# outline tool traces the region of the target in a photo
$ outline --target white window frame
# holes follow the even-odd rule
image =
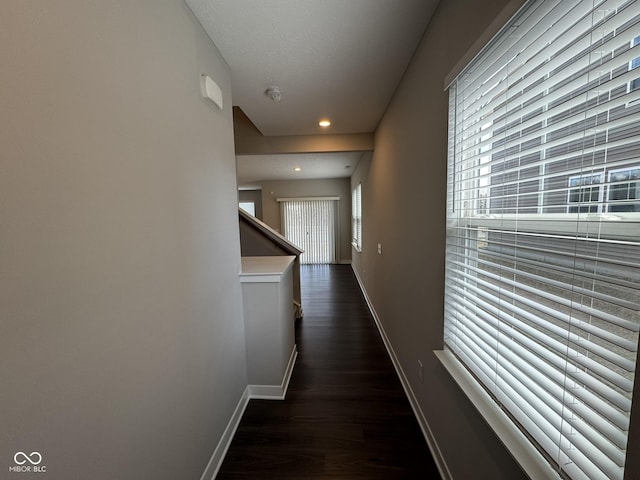
[[[603,182],[604,178],[604,172],[592,172],[584,174],[570,176],[568,180],[567,205],[567,213],[601,213],[603,210],[604,188]],[[587,189],[592,190],[590,189],[597,188],[598,190],[598,197],[594,202],[593,200],[583,201],[582,196]],[[581,179],[594,178],[597,177],[597,183],[590,183],[586,185],[579,185],[571,186],[572,180]],[[571,197],[575,190],[579,190],[580,199],[576,202],[573,202]],[[575,212],[572,212],[575,208],[579,209]],[[589,209],[584,210],[584,206]]]
[[[640,77],[635,79],[630,80],[627,85],[627,90],[629,93],[640,88]],[[640,67],[640,56],[629,61],[629,65],[628,67],[630,71]],[[639,44],[640,44],[640,36],[636,36],[630,43],[630,48],[632,48]],[[628,105],[632,105],[638,101],[630,101]],[[634,88],[633,86],[635,82],[636,86]]]
[[[625,167],[617,169],[610,170],[608,173],[607,196],[607,201],[606,210],[611,213],[622,213],[610,209],[615,205],[618,200],[611,199],[611,194],[613,190],[613,186],[612,183],[614,182],[612,177],[617,173],[636,170],[640,173],[640,165],[632,165],[634,166]],[[640,178],[636,180],[629,179],[628,183],[630,184],[634,182],[636,183],[636,195],[638,196],[636,199],[640,198]]]
[[[360,183],[352,190],[352,245],[357,252],[362,252],[362,184]]]

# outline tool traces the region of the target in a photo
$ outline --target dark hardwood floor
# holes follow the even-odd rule
[[[296,341],[299,352],[285,401],[250,400],[216,480],[241,479],[341,479],[374,480],[397,479],[436,479],[440,478],[425,441],[350,267],[346,265],[302,266],[302,288],[304,318],[296,322]]]

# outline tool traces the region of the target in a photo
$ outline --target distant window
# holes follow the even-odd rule
[[[602,184],[603,180],[603,173],[592,173],[585,175],[571,176],[569,179],[568,204],[568,213],[596,213],[601,211],[603,192]]]
[[[640,78],[636,78],[629,82],[629,91],[633,91],[640,88]],[[635,58],[629,62],[629,70],[632,70],[640,66],[640,56]],[[633,38],[630,48],[632,48],[640,43],[640,36]]]
[[[607,201],[607,210],[610,212],[640,212],[640,166],[616,170],[609,172],[608,196]]]
[[[358,252],[362,250],[362,221],[361,198],[361,184],[360,184],[352,191],[352,243]]]
[[[248,213],[254,216],[255,216],[255,202],[239,202],[239,207]]]

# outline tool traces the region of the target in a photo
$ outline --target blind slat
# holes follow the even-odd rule
[[[502,299],[507,297],[524,305],[534,308],[550,317],[563,323],[566,327],[557,327],[561,334],[569,336],[572,328],[578,328],[620,347],[630,352],[637,352],[637,344],[624,338],[624,333],[622,329],[619,334],[611,332],[562,312],[555,308],[556,304],[571,306],[572,301],[566,302],[560,297],[547,293],[543,289],[533,288],[521,283],[469,266],[470,270],[483,276],[495,279],[501,283],[495,284],[482,280],[477,276],[462,272],[458,272],[464,279],[454,277],[454,280],[466,286],[468,282],[485,287],[483,291],[490,290]],[[625,370],[633,372],[635,367],[635,362],[628,360],[613,352],[606,350],[601,355]],[[529,294],[534,298],[543,298],[550,301],[553,306],[547,306],[539,301],[535,301],[523,294],[516,294],[502,285],[508,285],[519,289]],[[602,348],[595,344],[594,354],[599,352]],[[605,315],[593,309],[597,317]]]
[[[501,354],[506,355],[513,362],[519,364],[521,369],[527,371],[527,376],[551,393],[558,401],[568,397],[568,402],[580,417],[599,429],[613,442],[620,448],[624,450],[626,443],[625,433],[629,426],[629,420],[624,414],[600,397],[581,386],[579,386],[566,393],[564,386],[566,379],[561,370],[546,362],[541,358],[526,350],[521,349],[515,338],[509,336],[501,337],[498,331],[481,329],[475,325],[483,320],[479,317],[468,318],[469,310],[463,310],[461,304],[454,305],[448,302],[446,307],[450,313],[456,317],[456,330],[462,322],[467,327],[472,329],[478,335],[493,339],[497,343],[499,337],[505,348],[501,350]]]
[[[578,470],[584,474],[578,478],[599,479],[622,479],[622,472],[599,450],[592,447],[586,442],[580,442],[576,433],[569,431],[569,435],[565,435],[565,431],[560,431],[546,416],[550,416],[550,410],[537,398],[523,388],[515,389],[500,376],[493,375],[493,370],[487,360],[486,356],[477,355],[478,350],[473,347],[473,343],[464,343],[464,348],[460,348],[460,343],[452,349],[467,359],[468,363],[472,364],[474,373],[493,386],[493,392],[499,402],[507,406],[509,411],[521,425],[525,426],[530,435],[545,448],[552,456],[560,461],[564,456],[570,462],[574,462]],[[607,473],[602,471],[597,465],[607,464]],[[590,457],[586,455],[575,446],[580,446],[590,453]]]
[[[500,320],[489,311],[485,311],[469,300],[451,297],[446,301],[450,304],[457,302],[462,304],[485,322],[487,326],[499,333],[511,336],[521,345],[520,350],[531,353],[560,371],[564,376],[569,378],[578,385],[583,385],[595,394],[604,399],[622,412],[629,412],[631,408],[631,401],[602,380],[590,375],[583,370],[572,370],[566,371],[566,361],[561,349],[556,350],[540,348],[536,337],[528,334],[527,327],[521,330],[512,328],[512,322],[503,320],[509,316],[500,316]],[[611,418],[614,423],[618,424],[621,422],[616,422]],[[628,415],[625,423],[628,424]]]
[[[586,355],[577,349],[580,347],[617,365],[614,358],[608,358],[606,350],[593,342],[587,341],[565,329],[558,327],[547,321],[509,303],[501,302],[499,308],[491,304],[486,300],[493,300],[484,291],[467,284],[464,289],[459,287],[453,287],[459,299],[467,298],[507,323],[537,340],[536,348],[543,350],[548,349],[564,355],[574,365],[581,366],[598,375],[624,391],[630,393],[634,383],[613,369],[599,362],[590,355]],[[519,317],[527,320],[530,324],[520,320]],[[557,336],[560,341],[550,334]]]
[[[562,431],[566,434],[575,436],[574,442],[579,444],[582,448],[591,448],[595,447],[603,453],[596,461],[601,469],[611,471],[616,470],[624,464],[624,446],[621,448],[586,422],[582,422],[576,415],[576,403],[563,402],[563,397],[556,397],[533,380],[536,375],[534,371],[514,357],[509,355],[507,349],[493,350],[491,342],[487,343],[483,337],[481,329],[474,330],[472,324],[466,324],[464,330],[458,332],[460,339],[465,343],[466,347],[482,358],[487,365],[495,364],[496,387],[504,390],[506,386],[511,389],[518,391],[520,396],[530,402],[538,402],[536,416],[543,418],[558,431]],[[512,363],[513,358],[518,364]]]
[[[545,290],[552,286],[588,297],[615,303],[616,299],[608,295],[601,295],[594,291],[586,289],[570,284],[565,284],[547,277],[536,275],[502,265],[499,267],[500,275],[457,261],[452,263],[465,269],[495,280],[502,283],[525,291],[537,298],[544,298],[552,303],[569,307],[623,328],[633,332],[639,332],[640,326],[636,324],[604,311],[585,305],[576,303],[574,300],[556,295]],[[632,352],[637,352],[637,342],[631,341],[620,335],[628,335],[624,330],[619,335],[608,331],[604,331],[600,328],[588,325],[584,329],[625,349]],[[504,273],[516,275],[523,278],[535,281],[544,288],[534,288],[522,282],[510,280]],[[461,272],[460,273],[474,282],[478,278],[474,276]],[[482,265],[491,266],[491,262],[480,260],[476,261]],[[525,302],[534,305],[536,303],[524,298]],[[538,305],[541,309],[548,310],[544,305]],[[557,312],[549,312],[551,316]]]
[[[494,84],[497,69],[523,79],[516,89],[505,93],[505,101],[511,100],[519,91],[530,87],[541,79],[540,73],[546,74],[563,66],[570,68],[577,66],[576,59],[588,58],[589,46],[598,47],[599,51],[614,51],[619,45],[631,40],[627,30],[602,43],[598,43],[598,38],[593,36],[594,27],[592,16],[586,15],[592,7],[584,2],[573,2],[563,1],[558,3],[562,10],[555,12],[559,15],[550,20],[538,16],[530,18],[529,26],[533,28],[548,27],[550,21],[556,24],[529,43],[527,34],[532,30],[518,37],[516,42],[506,44],[509,50],[495,64],[494,69],[478,75],[475,71],[471,83],[465,79],[461,82],[464,90],[459,97],[461,101],[465,101],[465,109],[478,115],[481,110],[476,108],[477,105],[466,101],[466,96],[473,95],[483,98],[488,90],[486,83],[490,77]],[[610,15],[598,24],[597,28],[602,32],[612,32],[633,19],[637,12],[632,8],[627,8],[614,15]],[[619,0],[608,0],[596,8],[612,11],[627,2]],[[527,24],[520,24],[517,31],[527,30]],[[541,70],[541,65],[551,67],[547,70]],[[543,45],[542,51],[535,45]],[[568,77],[576,71],[570,70]],[[553,42],[548,41],[553,37]]]

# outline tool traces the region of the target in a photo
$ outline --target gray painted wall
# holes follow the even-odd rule
[[[374,156],[371,162],[361,162],[352,179],[352,186],[363,182],[363,253],[353,252],[353,266],[360,277],[406,374],[454,479],[476,478],[513,480],[526,477],[437,360],[432,351],[443,347],[443,302],[448,98],[444,88],[444,78],[508,2],[504,0],[447,0],[440,4],[407,71],[376,132]],[[424,382],[418,379],[418,359],[424,366]],[[382,255],[377,254],[377,243],[382,244]]]
[[[95,1],[77,0],[23,0],[0,2],[0,57],[2,66],[0,98],[0,468],[4,479],[17,451],[40,451],[48,480],[87,478],[94,480],[199,479],[247,384],[241,292],[238,278],[240,255],[229,68],[182,0]],[[224,90],[225,111],[220,111],[200,97],[199,76],[206,71]]]
[[[254,202],[255,206],[255,217],[261,220],[263,216],[262,211],[262,194],[261,190],[241,190],[238,192],[239,202]]]
[[[336,243],[337,247],[337,261],[348,263],[351,259],[351,194],[349,178],[338,178],[334,179],[281,181],[267,181],[261,182],[262,190],[262,202],[263,222],[282,234],[280,207],[277,198],[296,197],[318,197],[339,196],[339,230]]]

